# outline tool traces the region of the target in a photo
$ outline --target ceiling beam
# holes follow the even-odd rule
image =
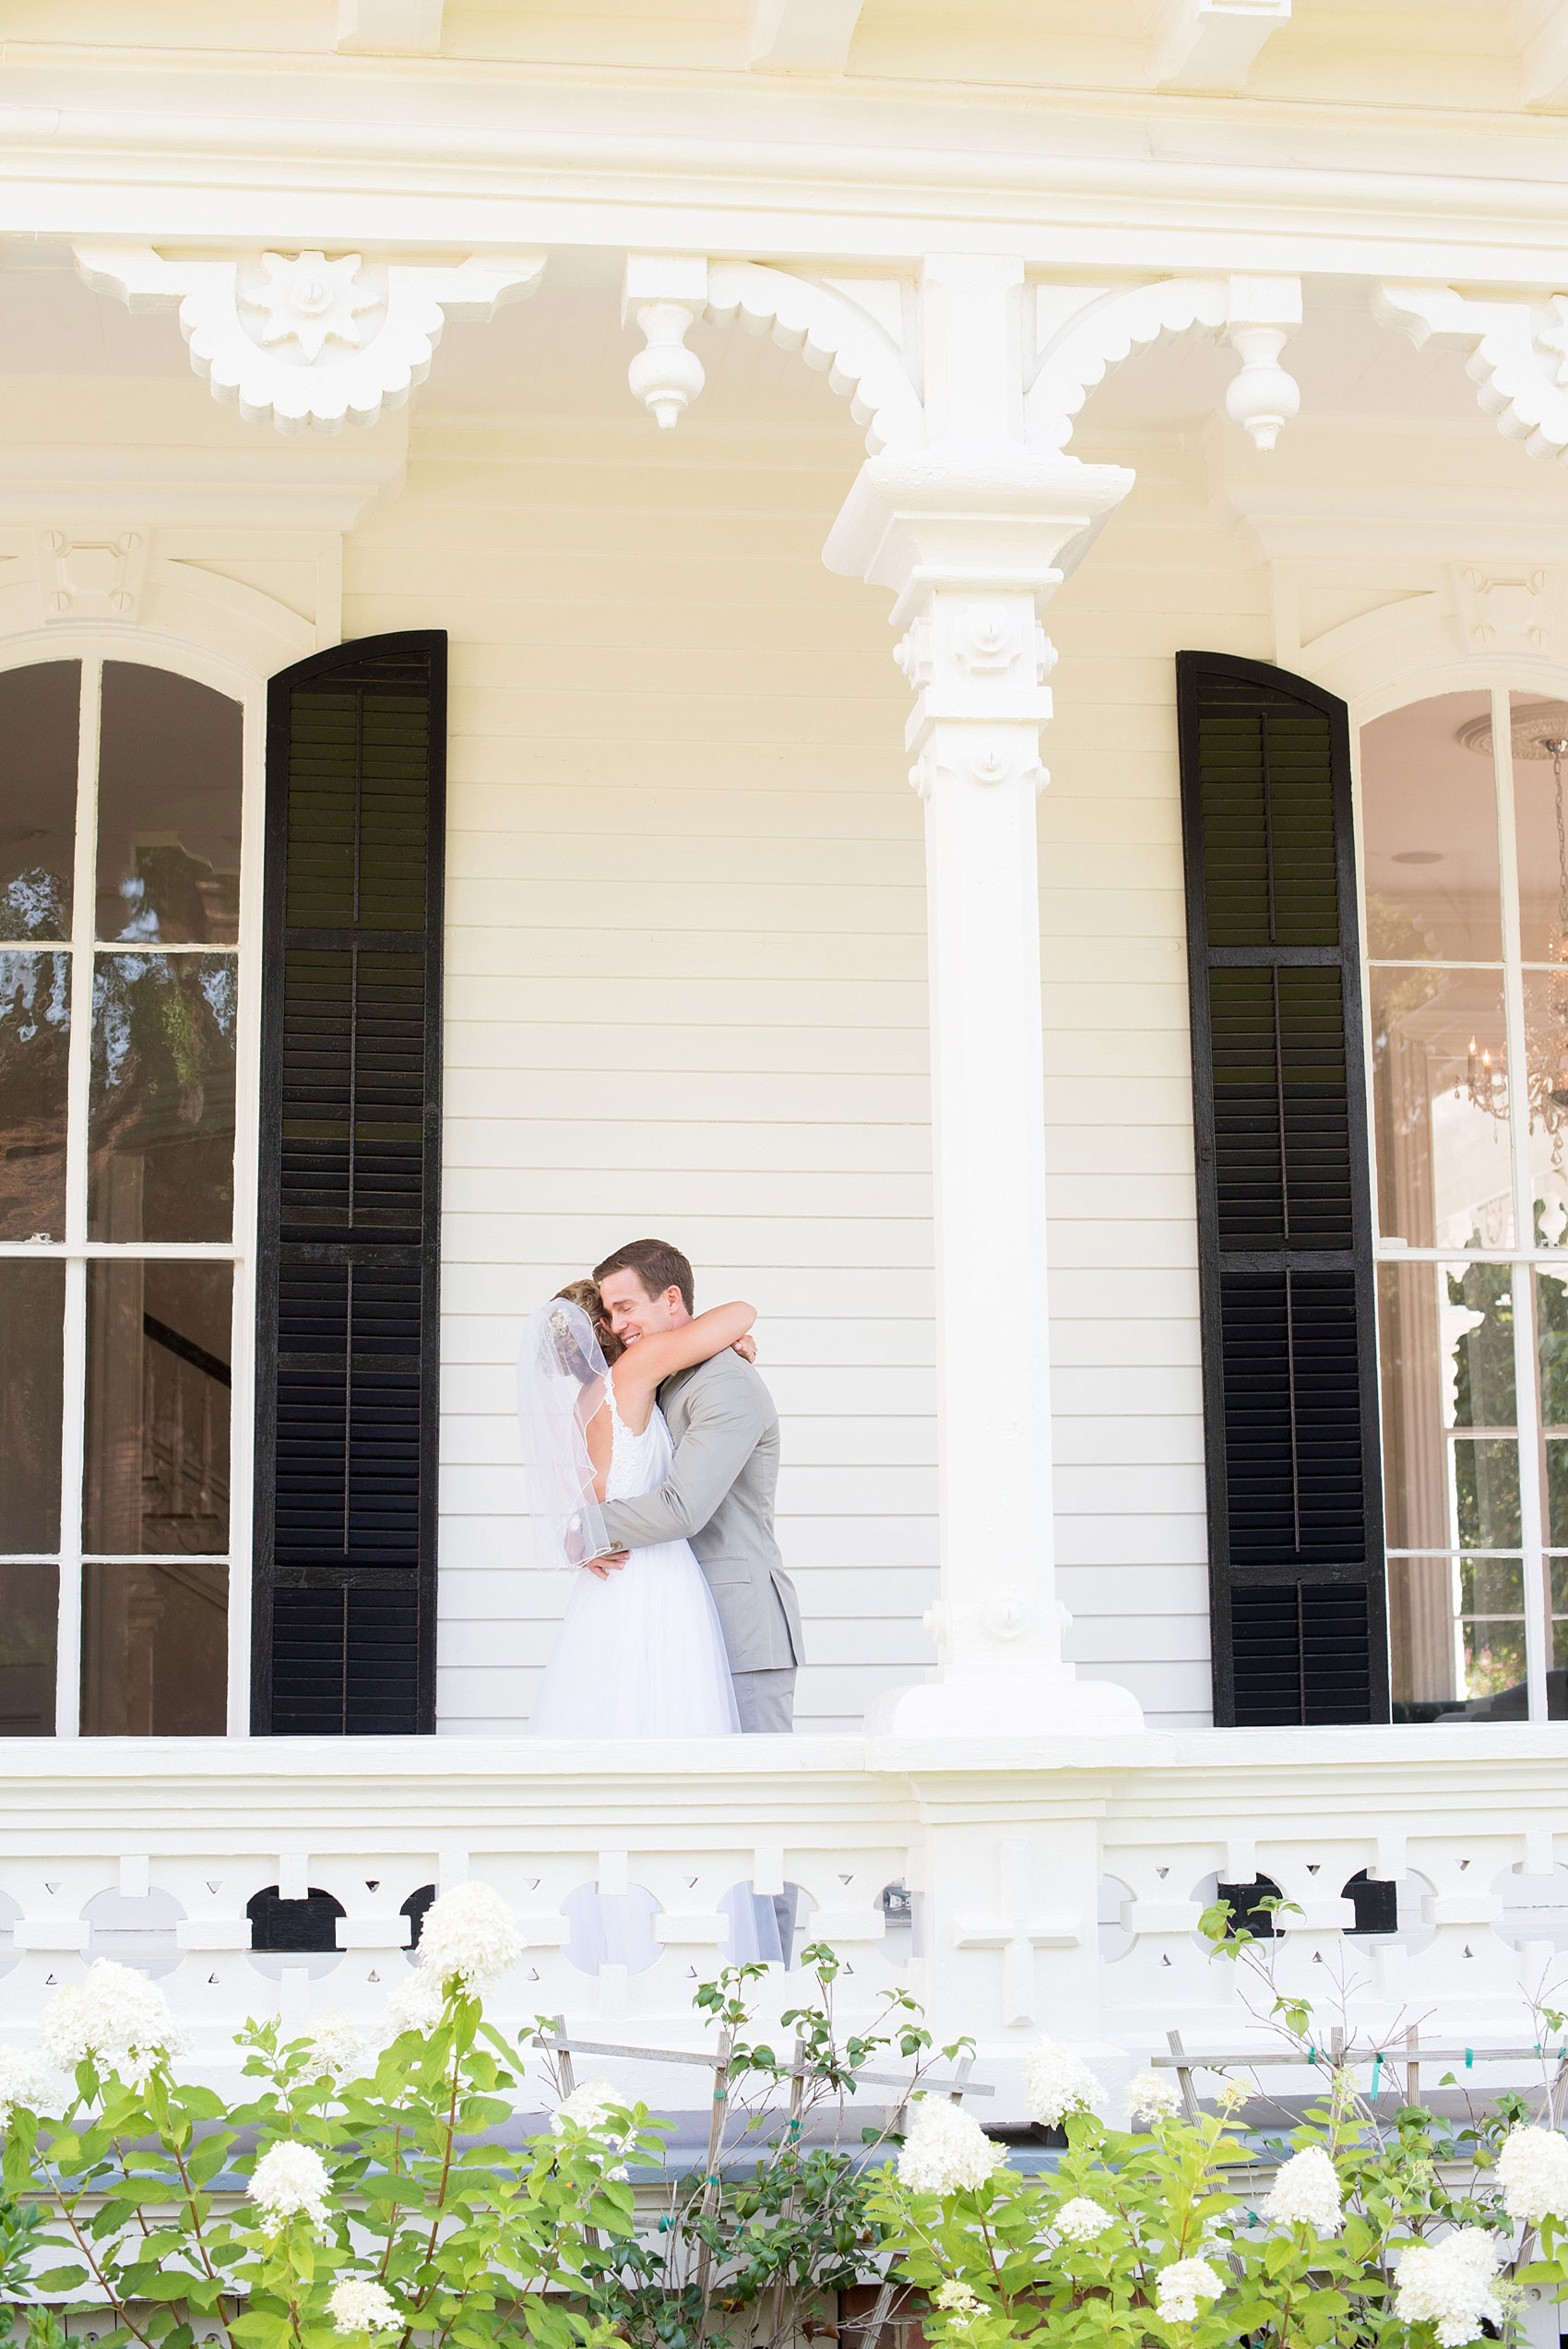
[[[1178,90],[1241,92],[1258,54],[1272,35],[1291,19],[1291,0],[1162,0],[1155,17],[1153,80],[1158,88]]]
[[[751,0],[748,63],[754,73],[842,74],[846,69],[849,47],[861,9],[862,0]]]
[[[1516,0],[1513,12],[1513,31],[1519,49],[1523,81],[1522,99],[1526,106],[1550,109],[1568,106],[1568,0]]]
[[[427,55],[439,54],[442,30],[443,0],[339,0],[336,47],[339,53]]]

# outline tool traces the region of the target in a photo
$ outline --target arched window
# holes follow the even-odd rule
[[[220,1734],[226,1723],[235,1298],[235,1130],[241,998],[243,715],[240,702],[189,676],[94,653],[0,673],[0,1733]]]
[[[1562,800],[1568,701],[1485,690],[1446,694],[1394,710],[1360,731],[1362,858],[1376,1178],[1376,1244],[1393,1694],[1396,1718],[1426,1719],[1457,1711],[1492,1719],[1568,1714],[1568,848]]]

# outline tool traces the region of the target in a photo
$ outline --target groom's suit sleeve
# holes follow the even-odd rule
[[[690,1398],[688,1421],[673,1456],[670,1475],[662,1486],[639,1498],[606,1503],[602,1515],[607,1535],[618,1547],[639,1548],[692,1537],[708,1523],[743,1468],[767,1425],[760,1406],[741,1381],[707,1380]]]

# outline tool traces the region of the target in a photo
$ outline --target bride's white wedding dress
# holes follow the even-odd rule
[[[528,1724],[529,1735],[611,1738],[738,1735],[740,1726],[728,1660],[712,1595],[690,1544],[682,1540],[631,1551],[624,1567],[602,1579],[578,1568],[560,1631]],[[656,1404],[641,1435],[632,1432],[617,1412],[612,1372],[606,1372],[603,1395],[612,1423],[612,1449],[605,1492],[606,1500],[639,1498],[665,1483],[674,1450],[667,1424]]]

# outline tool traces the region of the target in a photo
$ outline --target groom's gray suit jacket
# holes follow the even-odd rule
[[[800,1607],[775,1539],[773,1515],[779,1461],[779,1423],[768,1390],[756,1370],[731,1349],[664,1382],[659,1395],[676,1449],[665,1485],[640,1498],[607,1502],[602,1515],[610,1540],[630,1549],[688,1538],[712,1591],[733,1674],[789,1667],[801,1660]]]

